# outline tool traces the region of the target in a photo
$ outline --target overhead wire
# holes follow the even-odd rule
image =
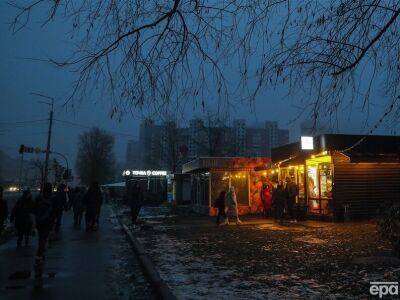
[[[0,120],[0,125],[11,125],[28,124],[37,123],[46,121],[46,122],[50,120],[48,119],[38,119],[36,120],[21,121],[7,122],[1,122]]]

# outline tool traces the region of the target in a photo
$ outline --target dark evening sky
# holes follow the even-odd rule
[[[74,110],[69,106],[65,107],[60,106],[70,90],[73,74],[56,68],[46,63],[23,59],[25,57],[43,58],[48,57],[61,57],[69,53],[71,40],[65,36],[70,24],[57,20],[45,27],[41,27],[39,21],[34,19],[27,28],[14,35],[10,32],[7,22],[11,21],[14,11],[3,0],[0,5],[0,33],[1,39],[0,54],[0,149],[14,156],[17,154],[18,145],[22,143],[33,146],[44,146],[46,141],[47,122],[42,120],[47,118],[48,112],[48,107],[40,102],[40,98],[33,96],[30,92],[37,92],[51,96],[57,99],[56,105],[55,118],[59,120],[71,122],[75,124],[54,122],[53,149],[66,154],[71,161],[75,159],[77,139],[78,135],[91,126],[97,126],[116,133],[116,155],[118,161],[123,162],[127,140],[135,138],[138,133],[138,127],[142,114],[126,115],[120,122],[110,119],[108,113],[110,107],[106,97],[92,95],[96,100],[89,99]],[[297,139],[299,132],[298,128],[300,122],[305,116],[294,122],[289,122],[297,117],[299,112],[295,97],[286,98],[283,87],[273,91],[266,91],[263,95],[258,97],[253,109],[247,103],[237,104],[231,111],[231,118],[246,118],[248,123],[259,122],[269,119],[279,121],[281,127],[289,128],[291,140]],[[366,133],[365,121],[367,116],[354,107],[351,113],[346,111],[339,123],[339,128],[355,133]],[[189,108],[186,119],[196,116],[201,116],[202,112],[200,108],[196,109]],[[369,124],[373,124],[378,116],[373,113],[381,111],[377,105],[369,117]],[[382,126],[377,133],[385,133],[390,134],[394,128]],[[39,121],[32,123],[15,123],[35,120]],[[381,96],[377,94],[375,98],[379,100]]]

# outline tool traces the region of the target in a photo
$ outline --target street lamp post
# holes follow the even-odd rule
[[[49,158],[51,150],[51,138],[52,132],[53,118],[54,98],[38,93],[31,93],[31,94],[44,98],[51,100],[51,102],[41,101],[41,103],[48,104],[51,108],[49,118],[49,124],[47,140],[46,152],[44,171],[44,183],[47,182],[48,174],[48,170]]]

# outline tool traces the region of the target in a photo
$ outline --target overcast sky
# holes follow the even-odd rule
[[[109,108],[108,99],[103,99],[101,95],[97,96],[95,101],[85,102],[73,110],[70,106],[64,107],[60,104],[70,90],[74,75],[45,63],[24,59],[30,57],[59,57],[67,54],[71,42],[65,35],[69,25],[57,20],[49,25],[42,28],[38,22],[32,22],[29,27],[13,35],[10,31],[7,23],[11,20],[14,10],[7,5],[4,0],[0,2],[0,34],[1,38],[0,55],[0,148],[10,154],[16,156],[19,144],[44,147],[46,140],[47,123],[44,119],[48,117],[49,107],[39,102],[43,99],[30,94],[35,91],[56,98],[55,119],[63,121],[68,121],[75,124],[68,124],[56,121],[53,128],[53,150],[65,153],[70,160],[74,161],[76,154],[78,136],[88,128],[92,126],[97,126],[115,133],[116,143],[115,153],[118,161],[124,161],[127,140],[135,138],[138,134],[138,126],[141,120],[139,112],[136,116],[126,115],[120,122],[110,119],[108,114]],[[267,119],[279,121],[280,126],[290,129],[291,140],[297,139],[299,133],[298,126],[302,118],[292,122],[298,116],[299,110],[295,97],[285,97],[285,88],[277,90],[265,91],[257,100],[253,107],[247,104],[237,104],[231,111],[232,118],[246,118],[248,123],[261,122]],[[365,122],[367,116],[355,108],[350,112],[345,112],[339,124],[339,129],[345,129],[354,133],[366,133]],[[187,119],[202,113],[201,109],[195,110],[191,108],[187,113]],[[377,133],[388,134],[393,133],[393,128],[383,126]],[[370,115],[370,124],[376,119],[376,115]],[[31,123],[16,123],[14,122],[36,121]]]

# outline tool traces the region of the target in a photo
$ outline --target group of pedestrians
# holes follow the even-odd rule
[[[282,221],[286,212],[287,215],[290,221],[296,222],[296,215],[295,210],[296,198],[299,193],[299,189],[296,183],[288,176],[285,183],[283,180],[279,180],[278,184],[272,193],[272,207],[274,214],[275,220]]]
[[[22,195],[16,202],[10,213],[10,221],[14,224],[17,234],[17,247],[21,247],[24,240],[25,246],[29,246],[30,237],[36,228],[38,239],[38,246],[37,257],[43,257],[44,255],[49,236],[52,231],[59,233],[62,224],[63,213],[72,208],[74,216],[74,226],[80,228],[84,213],[85,215],[86,231],[96,230],[99,225],[99,219],[102,202],[102,194],[98,183],[93,183],[86,192],[83,187],[69,188],[64,184],[57,185],[56,192],[53,192],[53,186],[49,183],[45,183],[42,188],[40,193],[34,200],[30,190],[25,190]],[[3,188],[0,186],[0,234],[9,213],[7,203],[3,197]]]
[[[234,186],[229,186],[228,192],[224,191],[221,191],[218,197],[214,203],[214,207],[218,209],[217,220],[216,219],[217,225],[228,225],[230,219],[233,219],[236,224],[238,225],[242,223],[239,218],[238,209],[238,205],[236,193]]]
[[[296,212],[295,208],[296,202],[296,198],[299,193],[298,187],[294,180],[287,176],[285,183],[283,180],[279,180],[279,181],[275,188],[271,184],[265,183],[263,185],[260,192],[260,197],[264,216],[269,217],[274,216],[275,220],[282,221],[286,213],[290,221],[296,222]],[[232,218],[237,224],[241,224],[238,213],[238,204],[235,189],[232,185],[227,192],[225,190],[221,191],[218,197],[214,202],[214,207],[217,208],[218,212],[216,220],[217,225],[224,225],[229,224],[229,219]]]

